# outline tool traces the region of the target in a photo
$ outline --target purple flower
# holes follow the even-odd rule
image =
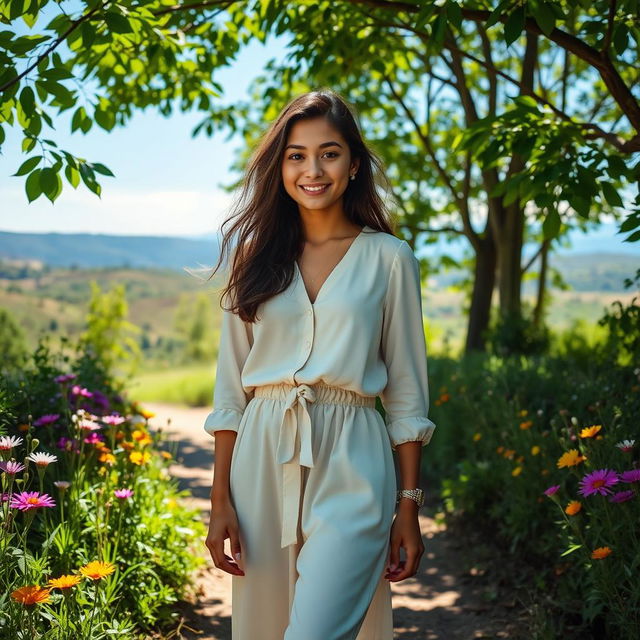
[[[10,461],[0,461],[0,469],[6,473],[10,475],[14,475],[25,468],[25,464],[12,460]]]
[[[612,495],[608,498],[610,502],[617,503],[624,502],[633,498],[635,494],[634,490],[626,490],[617,492]]]
[[[84,438],[84,442],[87,443],[91,444],[95,444],[99,442],[103,442],[105,439],[103,435],[95,431],[92,431],[88,436]]]
[[[619,481],[618,475],[615,471],[607,469],[600,469],[592,472],[584,476],[580,481],[580,486],[579,491],[584,497],[598,493],[605,495],[612,493],[610,487]]]
[[[632,469],[622,472],[620,475],[620,479],[622,482],[629,483],[640,482],[640,469]]]
[[[76,378],[77,376],[76,374],[70,373],[68,374],[64,374],[54,377],[54,381],[58,383],[65,383],[70,381]]]
[[[79,440],[73,439],[63,436],[57,441],[56,445],[58,449],[66,451],[72,451],[76,453],[80,453]]]
[[[49,425],[56,422],[60,418],[60,414],[45,414],[33,422],[33,426],[38,426]]]
[[[95,405],[100,407],[104,410],[108,409],[110,405],[110,401],[106,395],[100,391],[97,390],[93,392],[93,396],[92,398]]]
[[[71,393],[74,395],[79,396],[91,398],[94,395],[89,390],[84,387],[82,387],[79,385],[73,385],[71,389]]]
[[[552,485],[543,492],[545,495],[549,497],[553,495],[559,490],[560,486],[561,485]]]

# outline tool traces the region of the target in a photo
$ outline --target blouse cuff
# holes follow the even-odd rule
[[[387,425],[387,429],[390,437],[392,448],[395,452],[397,446],[406,442],[415,441],[421,441],[423,446],[429,443],[436,426],[434,422],[426,417],[418,416],[416,417],[405,417],[394,420]]]
[[[204,425],[204,430],[212,435],[214,435],[215,430],[232,430],[236,432],[238,431],[240,423],[243,413],[234,409],[219,408],[214,410],[206,417]]]

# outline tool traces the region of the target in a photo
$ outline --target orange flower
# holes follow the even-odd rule
[[[482,436],[482,434],[478,432],[473,435],[473,440],[476,441],[480,440]]]
[[[577,449],[571,449],[563,454],[557,461],[557,467],[559,468],[575,466],[580,463],[587,459],[586,457],[581,455]]]
[[[580,502],[575,500],[571,501],[571,503],[570,501],[565,509],[565,513],[569,515],[575,515],[581,510],[582,506]]]
[[[533,424],[533,421],[529,420],[526,420],[528,421],[521,422],[519,426],[521,430],[525,430],[530,428]]]
[[[602,559],[606,557],[612,553],[612,549],[607,546],[603,546],[605,547],[600,547],[593,550],[591,554],[591,558],[596,559]]]
[[[592,425],[594,426],[587,427],[582,429],[579,434],[581,438],[591,438],[595,436],[602,429],[601,425]]]
[[[81,580],[81,576],[73,574],[74,575],[64,575],[57,578],[53,578],[48,581],[52,588],[68,589],[78,584]]]
[[[126,441],[124,441],[120,443],[121,447],[125,450],[130,451],[135,449],[135,443],[130,442]]]
[[[115,456],[113,454],[109,452],[105,452],[100,455],[98,459],[101,462],[111,465],[111,466],[115,464],[116,460]]]
[[[79,570],[82,575],[93,580],[99,580],[109,575],[115,571],[115,565],[109,562],[97,561],[92,561],[80,568]]]
[[[161,451],[161,455],[166,459],[170,459],[172,458],[172,454],[170,452],[166,451]]]
[[[515,454],[515,450],[513,449],[505,449],[503,455],[505,458],[509,459],[513,459],[513,458]]]
[[[501,445],[497,447],[496,450],[497,453],[500,454],[503,452],[504,448],[505,447]]]
[[[31,585],[18,588],[11,593],[11,596],[15,601],[27,606],[50,601],[50,588],[44,588],[37,585]]]

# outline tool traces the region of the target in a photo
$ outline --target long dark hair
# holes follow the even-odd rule
[[[240,188],[240,193],[230,215],[221,225],[222,239],[219,259],[209,279],[216,273],[226,255],[230,269],[226,286],[222,292],[223,297],[230,297],[233,303],[225,309],[238,314],[245,322],[254,322],[260,304],[288,287],[294,275],[294,262],[302,253],[304,238],[297,204],[286,191],[282,179],[282,158],[290,129],[296,121],[323,116],[342,134],[350,149],[352,160],[358,157],[360,161],[355,180],[350,180],[343,196],[343,204],[346,217],[353,223],[393,234],[394,221],[375,187],[379,185],[390,191],[382,160],[363,142],[354,111],[338,93],[328,89],[306,92],[290,101],[266,131],[250,158]],[[238,239],[232,248],[231,240],[235,235]]]

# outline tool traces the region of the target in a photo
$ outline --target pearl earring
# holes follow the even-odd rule
[[[351,174],[350,177],[351,180],[355,180],[355,174]]]

